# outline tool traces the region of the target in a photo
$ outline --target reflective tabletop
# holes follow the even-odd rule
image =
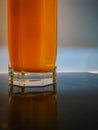
[[[8,75],[6,74],[0,74],[0,130],[53,130],[98,130],[98,74],[84,73],[58,73],[57,76],[57,83],[54,87],[53,85],[53,91],[49,92],[39,93],[33,93],[29,95],[22,94],[22,95],[13,94],[8,83]]]

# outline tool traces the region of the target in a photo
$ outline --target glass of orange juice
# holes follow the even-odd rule
[[[8,46],[10,63],[9,66],[9,83],[14,85],[17,86],[27,87],[34,86],[45,86],[56,83],[56,70],[55,63],[56,65],[57,45],[57,0],[8,0]]]

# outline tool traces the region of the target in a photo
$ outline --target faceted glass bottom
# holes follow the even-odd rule
[[[30,94],[41,93],[48,92],[46,93],[53,92],[55,93],[56,87],[56,66],[53,72],[36,73],[34,72],[35,73],[31,72],[33,73],[30,72],[17,72],[13,71],[13,70],[9,65],[9,83],[10,93],[23,94]]]

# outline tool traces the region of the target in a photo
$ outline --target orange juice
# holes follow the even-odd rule
[[[29,72],[48,72],[53,71],[55,64],[56,59],[57,39],[57,0],[8,0],[8,43],[9,51],[10,63],[14,71],[18,71],[18,72],[22,71]]]

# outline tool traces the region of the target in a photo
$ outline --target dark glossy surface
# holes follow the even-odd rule
[[[57,87],[57,93],[56,95],[52,94],[48,94],[29,96],[14,96],[16,95],[9,96],[8,91],[8,78],[6,74],[0,74],[0,130],[6,130],[4,129],[15,130],[53,130],[58,130],[88,130],[86,129],[93,130],[98,130],[98,75],[96,74],[82,73],[61,73],[63,74],[58,74]]]

